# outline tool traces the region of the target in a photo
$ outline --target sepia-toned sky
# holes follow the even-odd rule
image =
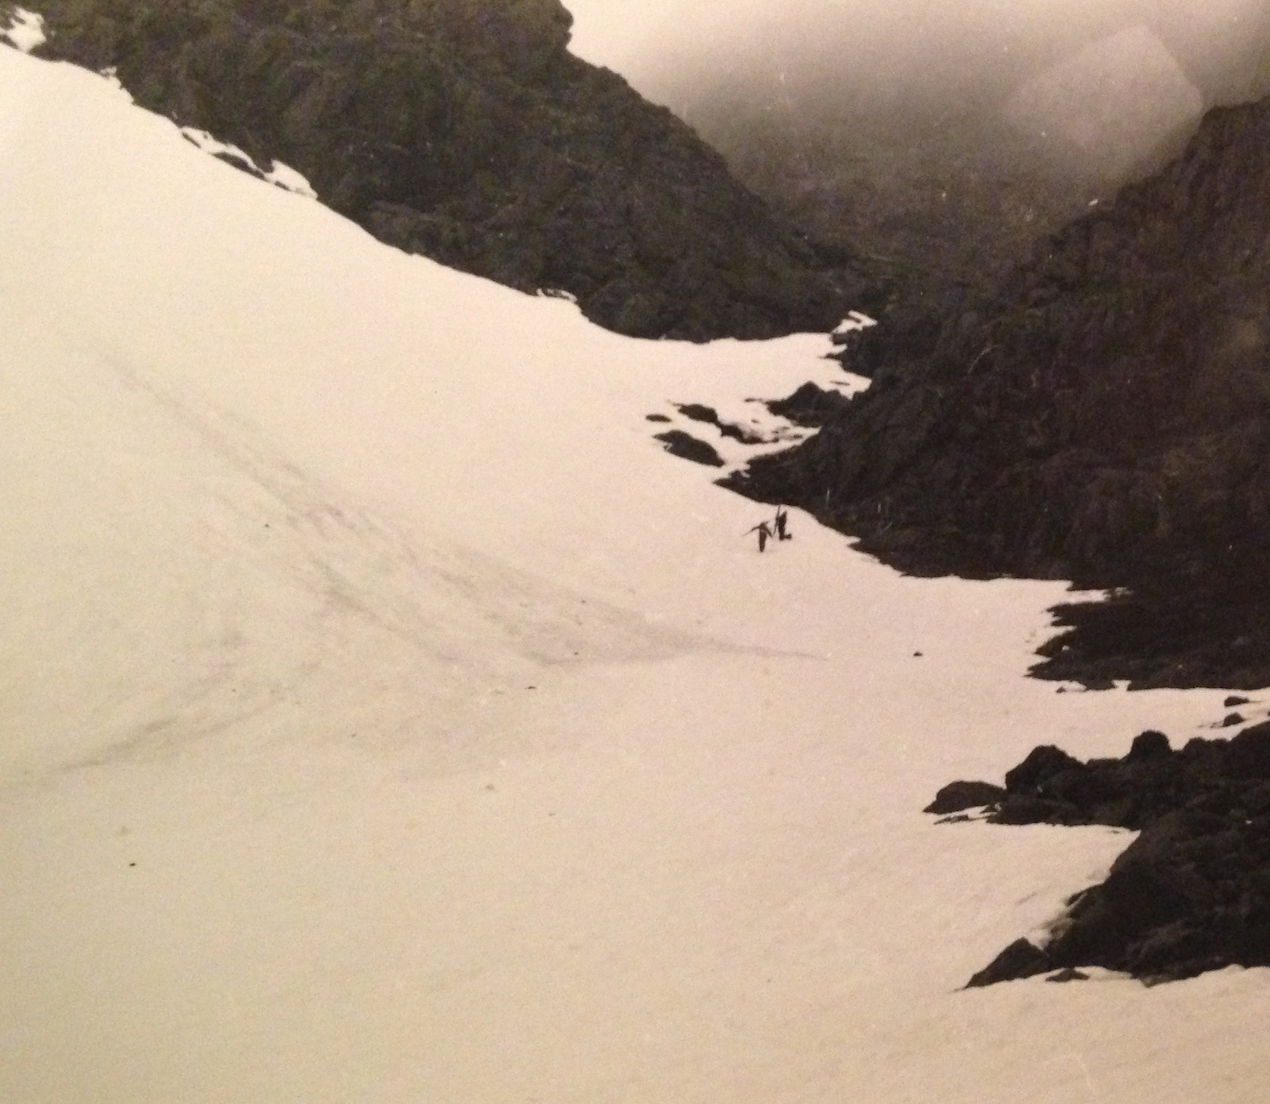
[[[1033,163],[1048,174],[1114,185],[1170,156],[1207,107],[1251,99],[1270,92],[1270,4],[1265,0],[639,0],[563,0],[575,16],[573,51],[587,60],[614,69],[650,100],[669,106],[735,163],[764,163],[811,156],[824,164],[873,146],[901,149],[941,132],[946,148],[994,149],[1013,164]]]
[[[563,0],[575,17],[573,50],[583,58],[622,72],[642,93],[660,102],[693,101],[707,85],[762,85],[772,74],[805,89],[831,96],[908,98],[947,95],[985,87],[1001,93],[1094,41],[1136,25],[1146,25],[1161,39],[1209,103],[1242,98],[1258,90],[1256,69],[1264,69],[1264,44],[1270,40],[1270,5],[1261,0],[638,0]]]

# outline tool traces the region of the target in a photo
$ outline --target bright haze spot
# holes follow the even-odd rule
[[[818,87],[824,96],[855,95],[864,100],[936,96],[941,90],[992,87],[999,95],[1101,38],[1141,24],[1156,34],[1210,103],[1248,97],[1268,83],[1261,65],[1270,36],[1270,11],[1258,0],[980,0],[957,4],[948,0],[647,0],[635,15],[625,0],[565,0],[574,17],[573,51],[587,60],[618,70],[650,98],[690,102],[712,85],[751,86],[753,95],[762,95],[772,76],[785,73],[786,81],[807,92]]]

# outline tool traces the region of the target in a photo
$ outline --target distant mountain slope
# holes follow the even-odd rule
[[[903,334],[872,333],[862,353],[877,369],[874,386],[806,445],[755,466],[742,488],[761,497],[805,505],[831,524],[864,536],[866,547],[911,570],[1074,578],[1094,585],[1133,585],[1141,605],[1114,628],[1103,624],[1098,654],[1120,657],[1107,670],[1145,681],[1270,681],[1270,575],[1270,139],[1270,101],[1211,112],[1179,161],[1048,239],[1030,262],[952,317],[939,319],[932,352],[905,355]]]
[[[564,289],[574,294],[588,317],[622,333],[703,340],[721,336],[760,338],[798,330],[824,330],[869,296],[859,268],[840,250],[830,256],[774,217],[765,204],[733,180],[721,158],[667,111],[644,102],[617,74],[591,66],[568,53],[571,17],[557,0],[375,0],[280,3],[270,0],[46,0],[38,4],[51,33],[40,53],[100,70],[111,66],[140,104],[241,146],[259,161],[277,157],[307,175],[324,201],[389,243],[524,290]]]

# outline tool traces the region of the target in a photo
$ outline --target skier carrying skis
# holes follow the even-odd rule
[[[758,536],[758,544],[760,553],[764,552],[767,541],[773,537],[772,529],[769,526],[768,522],[764,521],[747,531],[746,535],[751,532],[757,532]]]
[[[792,534],[787,533],[788,515],[786,510],[783,506],[779,506],[774,519],[775,532],[778,540],[783,541],[792,539]]]

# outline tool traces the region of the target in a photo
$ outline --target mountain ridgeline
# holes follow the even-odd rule
[[[862,339],[847,363],[875,377],[873,385],[800,448],[758,461],[731,485],[759,499],[799,504],[829,524],[862,537],[862,547],[911,572],[1038,576],[1130,591],[1103,605],[1060,607],[1060,622],[1076,629],[1052,643],[1040,672],[1058,677],[1130,678],[1140,685],[1267,685],[1270,673],[1270,101],[1210,111],[1180,159],[1044,240],[1030,260],[987,289],[973,290],[926,312],[909,304]]]
[[[573,293],[587,317],[616,331],[638,336],[705,340],[723,336],[761,339],[800,330],[824,330],[873,297],[871,281],[848,251],[813,243],[733,179],[721,158],[668,111],[645,102],[620,77],[569,54],[571,17],[558,0],[105,0],[41,0],[50,39],[38,53],[100,70],[112,69],[140,105],[239,146],[263,165],[276,158],[303,172],[324,202],[392,245],[527,291],[554,289]]]

